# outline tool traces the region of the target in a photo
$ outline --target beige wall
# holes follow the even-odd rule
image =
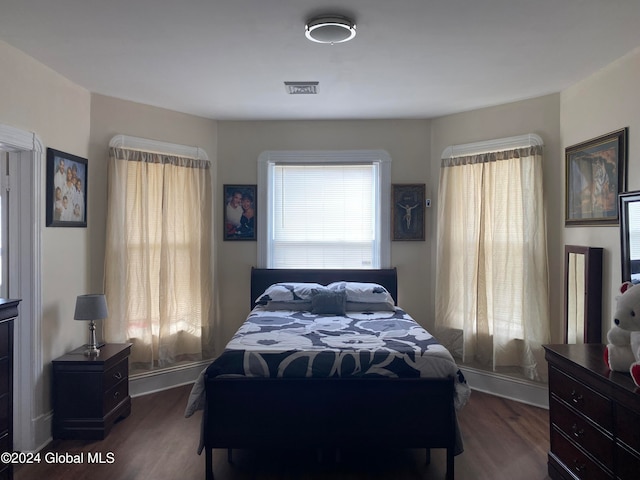
[[[592,76],[565,90],[560,94],[561,104],[560,119],[562,148],[573,145],[624,127],[629,127],[628,144],[628,191],[640,190],[640,134],[640,93],[638,89],[640,82],[640,47]],[[603,283],[603,341],[611,324],[615,307],[615,298],[619,293],[618,289],[621,283],[620,239],[618,226],[563,227],[563,243],[604,248]],[[557,173],[563,180],[561,185],[564,193],[565,173],[562,168]]]
[[[95,219],[89,235],[91,245],[90,264],[90,286],[97,291],[103,291],[104,260],[107,204],[107,170],[108,146],[111,139],[120,134],[171,143],[203,148],[215,167],[217,144],[217,122],[212,120],[110,97],[95,94],[91,95],[91,132],[89,150],[91,165],[90,176],[93,181],[90,185],[91,198],[90,207],[90,214]]]
[[[379,149],[386,150],[392,158],[392,183],[427,183],[429,179],[430,125],[429,120],[377,120],[373,121],[305,121],[219,122],[219,140],[218,147],[219,169],[218,188],[225,184],[257,184],[257,160],[260,153],[266,150],[312,150]],[[250,269],[257,261],[257,242],[219,242],[218,250],[221,282],[220,289],[220,303],[224,325],[223,336],[228,340],[244,319],[249,310],[249,279]],[[431,233],[427,232],[427,242],[391,242],[391,264],[398,268],[399,282],[399,301],[422,323],[429,309],[423,300],[423,291],[431,283],[429,250]],[[218,223],[222,221],[222,207],[216,209]]]
[[[49,412],[49,361],[86,340],[86,325],[72,321],[76,295],[102,289],[106,200],[106,161],[108,141],[117,133],[203,147],[217,164],[216,187],[229,183],[257,183],[257,157],[263,150],[344,149],[383,149],[391,153],[393,183],[425,183],[434,206],[427,213],[426,242],[392,242],[391,263],[399,269],[399,301],[428,329],[433,323],[436,208],[440,154],[446,146],[533,132],[545,140],[545,183],[548,223],[552,319],[554,340],[560,340],[562,311],[562,267],[563,245],[567,243],[605,247],[605,332],[609,327],[615,292],[620,278],[618,228],[614,227],[564,228],[564,147],[625,126],[629,126],[629,190],[640,189],[639,163],[640,137],[634,134],[640,129],[640,92],[640,51],[633,52],[608,67],[559,94],[429,120],[220,122],[92,94],[7,44],[0,41],[0,59],[4,74],[0,80],[0,122],[36,133],[46,146],[89,158],[88,228],[44,228],[44,218],[38,219],[42,227],[43,293],[42,348],[45,373],[38,383],[38,413]],[[221,341],[226,341],[245,318],[248,308],[250,266],[256,264],[256,242],[223,242],[216,233],[216,245],[219,261],[221,319],[224,325]],[[222,221],[222,206],[214,211],[216,226]]]
[[[560,95],[554,94],[528,100],[442,117],[432,120],[431,165],[430,189],[434,192],[438,191],[439,172],[441,155],[445,148],[451,145],[462,144],[532,133],[538,134],[544,140],[544,187],[546,199],[548,248],[550,271],[550,300],[552,341],[561,341],[563,310],[562,277],[563,251],[561,226],[563,222],[562,180],[559,174],[564,165],[560,145]],[[433,240],[430,255],[433,268],[428,275],[432,276],[435,272],[435,242]],[[434,201],[431,229],[435,233],[437,201]],[[429,305],[435,305],[435,284],[429,291]]]
[[[86,158],[88,153],[90,116],[90,93],[16,49],[0,41],[0,62],[3,74],[0,79],[0,122],[24,130],[36,133],[45,146],[71,153]],[[82,322],[73,321],[76,295],[87,293],[88,279],[88,228],[45,228],[45,197],[43,192],[42,199],[43,218],[37,220],[41,226],[42,236],[42,318],[35,320],[41,322],[41,335],[44,375],[38,382],[35,394],[37,414],[44,414],[49,411],[50,360],[76,347],[88,338],[87,326]],[[46,162],[43,162],[42,178],[45,178]]]

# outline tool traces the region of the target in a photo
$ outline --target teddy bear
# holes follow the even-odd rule
[[[617,306],[612,327],[608,332],[607,337],[608,343],[605,352],[605,362],[612,371],[629,372],[636,386],[640,387],[640,284],[633,284],[626,282],[619,288],[622,294],[617,299]]]

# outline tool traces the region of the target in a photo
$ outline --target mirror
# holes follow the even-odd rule
[[[619,194],[620,222],[622,282],[629,281],[633,283],[640,283],[640,191],[631,192]]]
[[[602,321],[602,262],[603,248],[566,245],[565,250],[565,322],[564,327],[565,343],[601,343]]]

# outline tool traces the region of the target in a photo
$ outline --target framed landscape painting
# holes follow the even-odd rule
[[[46,227],[87,227],[87,188],[88,176],[87,159],[47,147],[46,186]]]
[[[576,145],[565,148],[566,170],[565,225],[610,225],[619,223],[618,200],[618,194],[626,190],[627,138],[627,129],[624,128]]]

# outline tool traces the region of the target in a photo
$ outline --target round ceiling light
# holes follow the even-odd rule
[[[315,42],[329,44],[342,43],[350,40],[356,36],[356,25],[351,19],[340,16],[333,15],[327,16],[316,17],[308,21],[305,27],[305,34],[308,39]]]

